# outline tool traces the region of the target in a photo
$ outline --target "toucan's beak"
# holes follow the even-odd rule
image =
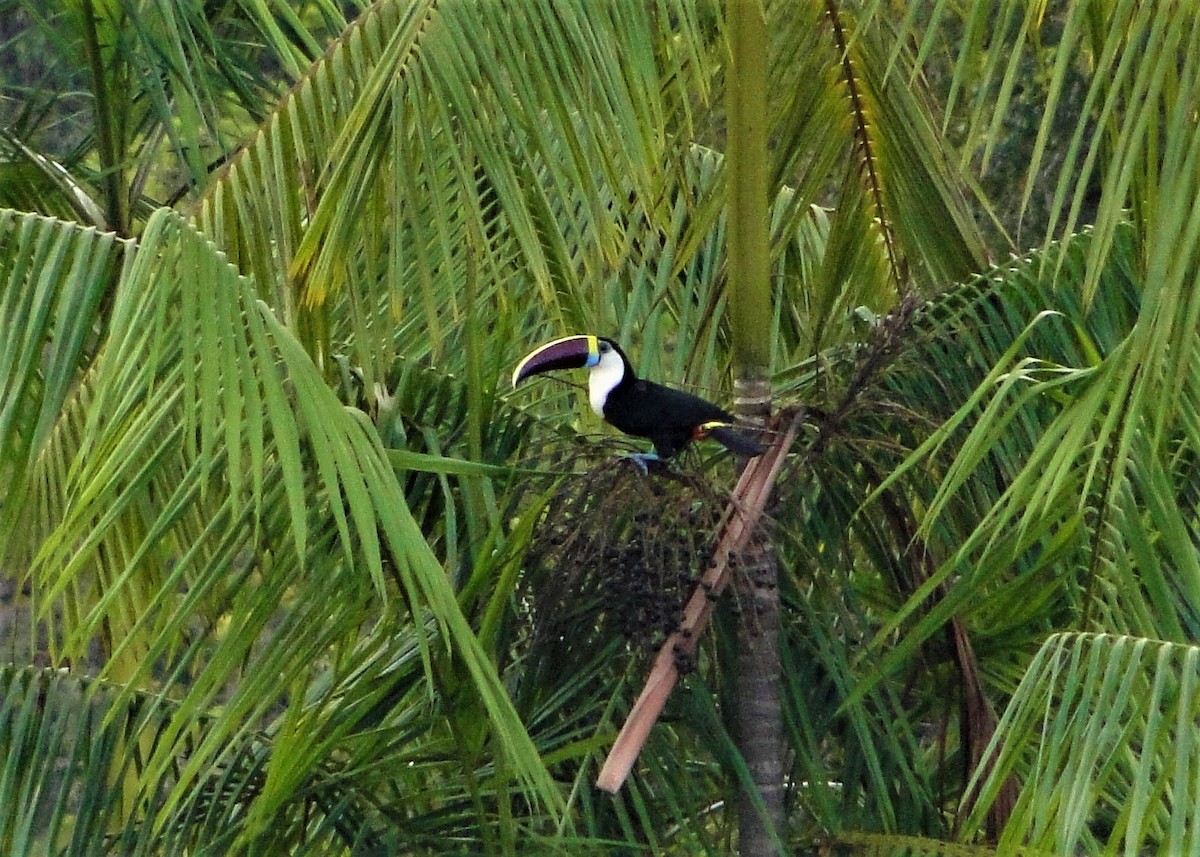
[[[600,356],[598,336],[590,335],[574,335],[555,340],[538,347],[519,362],[513,374],[512,381],[514,387],[527,378],[531,376],[553,370],[575,368],[589,368],[598,364]]]

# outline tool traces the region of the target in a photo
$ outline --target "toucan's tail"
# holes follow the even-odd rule
[[[760,455],[766,451],[766,447],[730,423],[714,421],[703,424],[700,428],[702,435],[714,439],[736,454],[748,457],[754,457]]]

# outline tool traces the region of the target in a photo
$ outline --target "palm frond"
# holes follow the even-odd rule
[[[1038,652],[1003,717],[996,737],[994,766],[975,775],[984,803],[993,798],[997,782],[1015,772],[1024,783],[1014,814],[999,844],[998,853],[1110,853],[1116,849],[1180,853],[1195,845],[1197,748],[1193,728],[1199,702],[1195,677],[1200,652],[1193,646],[1118,635],[1065,633],[1050,637]]]
[[[87,215],[83,220],[125,234],[135,233],[156,204],[183,198],[231,153],[246,130],[265,115],[281,93],[287,77],[297,78],[333,35],[345,28],[344,5],[322,0],[303,13],[287,0],[226,4],[200,12],[187,2],[99,5],[91,3],[53,7],[17,0],[9,4],[22,28],[19,40],[44,63],[42,86],[29,101],[17,78],[5,94],[26,107],[16,112],[3,136],[19,143],[23,161],[36,165],[58,190],[34,210],[60,215],[62,204]]]
[[[59,658],[83,659],[92,640],[100,639],[107,658],[100,675],[137,687],[161,686],[179,695],[179,707],[146,762],[148,777],[165,774],[188,737],[187,720],[222,703],[228,713],[188,754],[161,813],[171,813],[246,725],[279,719],[281,754],[270,757],[263,790],[251,809],[248,836],[267,826],[279,798],[332,753],[342,733],[317,712],[305,714],[303,690],[328,670],[349,670],[362,634],[384,635],[393,623],[434,624],[417,637],[426,672],[473,687],[482,719],[496,717],[494,737],[513,774],[553,807],[557,801],[505,693],[460,612],[452,590],[406,507],[402,491],[366,416],[342,407],[303,351],[209,243],[165,209],[152,218],[117,287],[111,321],[85,377],[62,369],[71,383],[45,385],[71,421],[48,432],[18,424],[8,443],[24,456],[8,459],[9,488],[28,502],[3,509],[12,524],[7,556],[29,567],[36,598]],[[104,258],[112,241],[69,225],[49,223],[42,230],[69,250],[77,232],[80,258]],[[72,356],[72,317],[56,315],[33,330],[31,349],[40,350],[48,332],[62,337],[65,359]],[[65,284],[47,282],[69,297],[88,293],[96,272],[78,264]],[[366,673],[338,697],[376,699],[389,685],[373,686]],[[10,276],[4,300],[11,305],[30,292],[23,276]],[[41,383],[17,384],[11,400],[42,395]],[[38,379],[42,366],[27,360],[15,378]],[[9,220],[37,236],[38,220]],[[43,298],[39,312],[72,308]],[[277,677],[287,675],[293,688],[284,692]],[[70,396],[87,402],[82,412]]]

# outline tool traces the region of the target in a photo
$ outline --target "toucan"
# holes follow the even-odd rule
[[[737,454],[752,458],[766,451],[762,445],[736,428],[733,417],[718,406],[690,393],[638,378],[629,359],[614,340],[593,335],[573,335],[551,341],[537,348],[518,363],[512,378],[514,387],[531,376],[555,370],[575,368],[590,368],[588,391],[592,409],[617,429],[632,436],[648,439],[653,443],[655,453],[632,456],[644,471],[646,460],[671,458],[694,440],[710,437]]]

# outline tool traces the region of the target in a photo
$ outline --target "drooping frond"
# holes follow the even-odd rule
[[[1196,679],[1200,650],[1194,646],[1129,636],[1065,633],[1049,637],[1030,665],[1001,722],[995,741],[998,754],[991,775],[975,778],[984,806],[994,795],[997,782],[1015,772],[1024,784],[1013,817],[998,846],[998,854],[1045,853],[1139,853],[1148,849],[1162,853],[1184,853],[1196,845],[1198,797],[1196,773],[1200,765],[1195,726],[1200,700]]]
[[[359,704],[369,709],[394,686],[386,656],[365,670],[356,654],[364,644],[389,648],[389,625],[401,620],[429,631],[414,638],[427,676],[445,675],[452,650],[463,682],[476,692],[480,717],[495,717],[497,747],[512,759],[510,771],[550,805],[556,802],[503,689],[465,622],[448,582],[406,507],[401,487],[365,414],[342,407],[298,344],[204,238],[166,209],[151,219],[115,285],[111,322],[103,331],[73,329],[77,302],[98,299],[97,274],[112,267],[111,237],[35,218],[8,217],[5,304],[41,320],[13,339],[13,383],[5,401],[17,418],[6,431],[6,454],[5,557],[25,568],[57,658],[83,664],[97,640],[105,657],[100,675],[134,688],[159,686],[180,702],[144,762],[147,785],[187,756],[153,825],[160,824],[228,752],[245,724],[273,724],[280,752],[267,760],[263,795],[253,804],[247,836],[258,835],[280,807],[272,798],[327,761],[347,729],[327,722]],[[186,724],[219,705],[238,716],[219,718],[194,745]],[[43,264],[33,290],[23,272],[50,249],[63,259],[57,280]],[[21,358],[21,353],[57,350],[63,355],[60,369]],[[280,696],[279,675],[291,675],[293,691]],[[343,703],[328,709],[330,693]]]
[[[1025,213],[1036,191],[1049,197],[1042,248],[1091,222],[1095,236],[1085,268],[1084,301],[1093,300],[1121,223],[1131,216],[1138,226],[1137,268],[1149,286],[1177,291],[1199,266],[1200,223],[1189,215],[1200,186],[1196,168],[1199,147],[1192,118],[1200,84],[1197,71],[1200,22],[1184,10],[1139,4],[1071,2],[1049,15],[1044,7],[1019,0],[974,5],[959,36],[947,4],[938,0],[928,10],[939,24],[921,31],[916,7],[897,31],[897,42],[918,39],[925,54],[940,40],[957,38],[955,66],[950,85],[946,122],[961,121],[966,125],[966,159],[976,154],[984,171],[991,166],[996,146],[1033,68],[1046,78],[1043,103],[1037,105],[1035,138],[1026,162],[1016,167],[1022,185],[1019,209]],[[1080,98],[1067,97],[1070,85],[1079,85]]]
[[[158,203],[172,204],[185,197],[235,150],[241,138],[268,113],[282,92],[320,54],[328,40],[346,26],[346,14],[367,5],[366,0],[343,3],[322,0],[301,10],[290,0],[216,4],[201,9],[184,0],[145,4],[72,3],[47,5],[36,0],[12,0],[5,4],[7,72],[0,81],[0,98],[13,107],[0,115],[0,207],[23,208],[55,216],[75,216],[84,222],[125,235],[135,235]]]

